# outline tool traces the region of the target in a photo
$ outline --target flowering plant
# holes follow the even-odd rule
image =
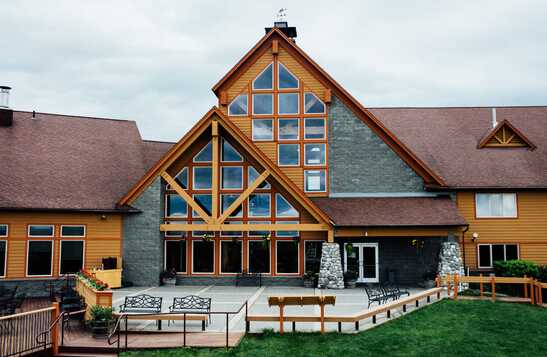
[[[90,287],[95,290],[100,291],[104,290],[108,288],[108,284],[96,278],[94,275],[87,271],[82,269],[77,273],[76,274],[79,280],[80,280]]]

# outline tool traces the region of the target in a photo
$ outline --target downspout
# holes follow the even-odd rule
[[[462,244],[463,256],[463,260],[464,272],[466,268],[466,261],[465,244],[465,234],[469,229],[469,225],[466,225],[466,227],[462,232]]]

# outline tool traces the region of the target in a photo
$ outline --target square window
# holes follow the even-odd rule
[[[278,93],[278,106],[279,106],[278,110],[279,114],[299,114],[299,93]]]
[[[299,236],[299,232],[297,231],[277,231],[276,234],[277,237],[297,237]],[[298,221],[276,221],[276,224],[297,224],[300,222]]]
[[[278,165],[283,166],[298,166],[300,163],[300,144],[278,144]]]
[[[186,241],[182,240],[171,240],[169,241],[165,241],[165,269],[168,270],[174,269],[178,273],[186,273]]]
[[[222,213],[229,208],[234,201],[236,201],[239,196],[239,194],[221,194],[221,213]],[[241,205],[233,211],[229,216],[230,217],[242,217],[243,215],[243,205]]]
[[[299,244],[292,241],[276,241],[276,272],[279,274],[297,274],[299,271]]]
[[[326,161],[326,144],[305,144],[305,149],[304,154],[305,164],[310,166],[315,165],[325,165]]]
[[[252,119],[252,137],[254,141],[269,141],[273,140],[273,119]]]
[[[278,140],[299,140],[299,120],[295,118],[296,119],[278,119]]]
[[[248,185],[250,186],[260,175],[257,170],[254,167],[250,166],[248,168]],[[270,189],[271,187],[267,180],[264,180],[258,187],[257,189]]]
[[[239,273],[242,271],[243,241],[221,241],[221,273]]]
[[[323,139],[326,137],[325,132],[325,118],[304,118],[304,139]]]
[[[249,262],[248,263],[249,267],[248,268],[249,272],[254,273],[270,273],[270,241],[258,240],[248,241]]]
[[[61,241],[60,271],[60,274],[72,274],[77,272],[83,269],[84,259],[84,241]]]
[[[52,225],[29,225],[28,230],[28,236],[31,237],[53,237],[54,235],[54,226]]]
[[[7,241],[3,240],[5,241],[0,241],[0,277],[5,277],[6,273],[7,257]]]
[[[210,194],[194,194],[193,197],[195,202],[204,210],[206,214],[210,216],[212,211],[212,195]],[[192,216],[195,217],[199,217],[199,214],[195,211],[193,211]]]
[[[0,224],[0,237],[7,237],[8,235],[8,225],[6,224]]]
[[[166,217],[187,217],[187,203],[182,197],[177,194],[166,194],[166,200],[165,213]]]
[[[61,237],[85,237],[86,231],[85,226],[83,225],[62,225],[61,228]]]
[[[243,189],[243,167],[239,166],[225,166],[221,168],[222,180],[222,189]]]
[[[229,104],[228,109],[228,111],[230,116],[242,116],[247,115],[248,111],[248,96],[246,95],[239,95]]]
[[[270,201],[271,197],[270,194],[251,194],[248,199],[248,203],[249,217],[270,217],[271,213]]]
[[[305,192],[326,192],[326,170],[305,170],[304,173],[305,188]]]
[[[253,94],[253,114],[261,115],[262,114],[273,114],[273,94]]]
[[[192,248],[193,257],[192,261],[193,271],[195,273],[214,273],[214,253],[215,249],[214,247],[215,243],[212,241],[193,241]]]
[[[27,264],[27,276],[52,276],[52,263],[53,241],[28,241]]]
[[[193,168],[193,189],[198,190],[211,189],[212,185],[212,167],[205,167],[197,166]]]

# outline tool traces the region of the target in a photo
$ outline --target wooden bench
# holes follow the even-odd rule
[[[204,318],[202,321],[202,329],[204,332],[206,322],[210,322],[211,298],[205,298],[195,295],[189,295],[184,297],[177,297],[173,298],[173,304],[169,308],[169,313],[175,313],[179,314],[183,313],[202,314]]]
[[[151,314],[160,314],[162,307],[162,297],[155,297],[150,295],[144,294],[135,296],[126,296],[124,304],[120,305],[119,310],[122,313]],[[157,319],[158,330],[161,330],[161,319]]]

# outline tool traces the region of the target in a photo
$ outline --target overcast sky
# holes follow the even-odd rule
[[[279,8],[287,7],[289,24],[298,28],[297,44],[366,106],[432,106],[547,105],[547,1],[541,1],[281,1],[37,1],[4,1],[0,13],[0,84],[13,86],[11,105],[13,109],[137,120],[143,139],[177,140],[217,101],[210,88],[264,35],[264,27],[271,25]]]

